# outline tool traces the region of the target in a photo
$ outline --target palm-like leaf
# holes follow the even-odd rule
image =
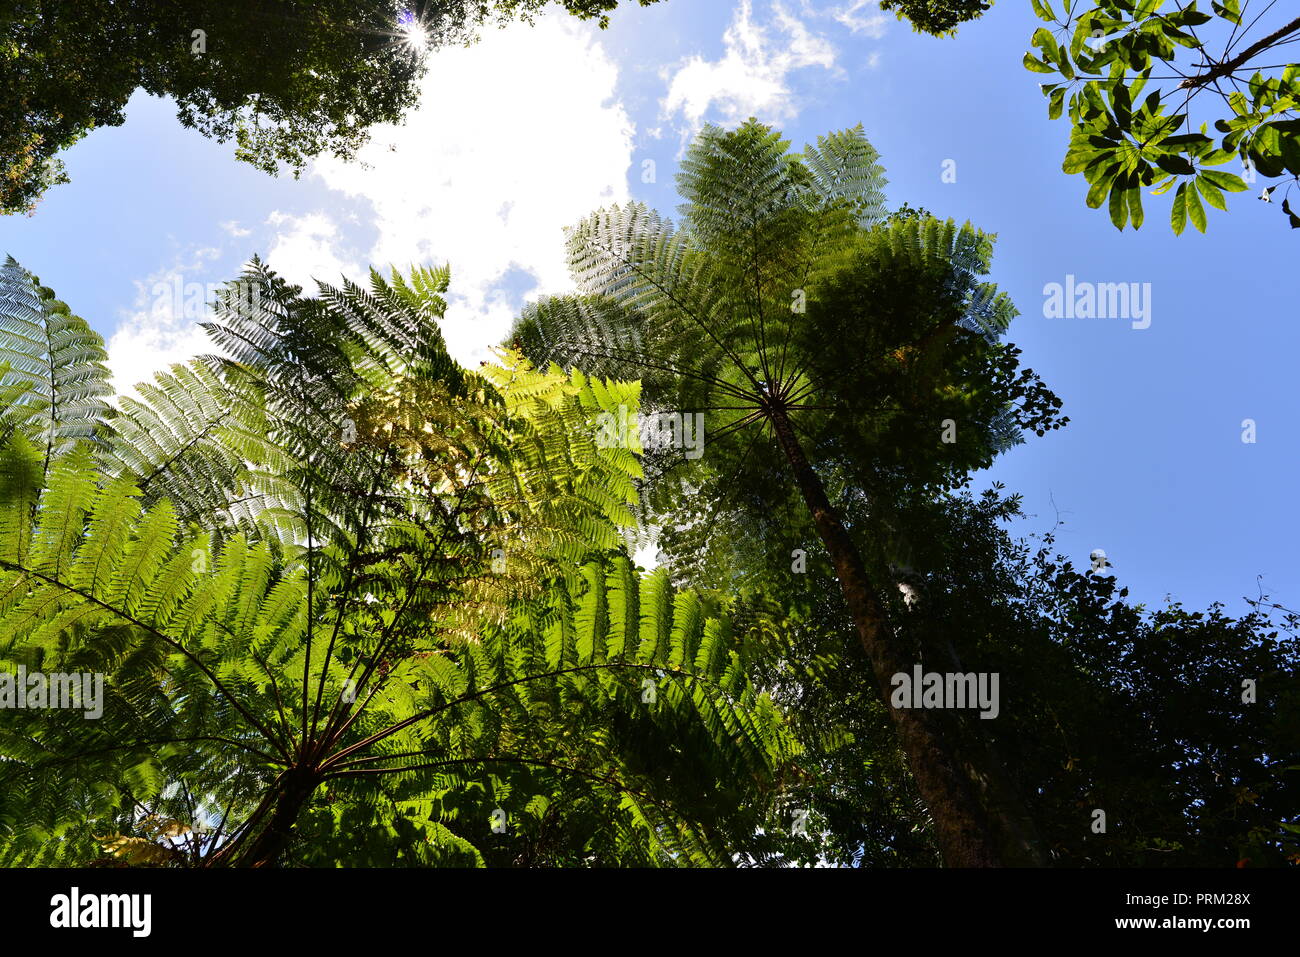
[[[0,384],[0,395],[21,387],[21,396],[11,396],[5,406],[3,423],[22,429],[44,448],[43,467],[79,440],[99,437],[108,407],[104,398],[112,393],[102,339],[10,255],[0,269]]]

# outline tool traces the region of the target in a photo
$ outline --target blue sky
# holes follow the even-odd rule
[[[1023,313],[1010,330],[1024,358],[1064,400],[1069,427],[1010,451],[975,486],[997,479],[1025,496],[1024,532],[1047,530],[1060,514],[1059,545],[1082,566],[1101,547],[1137,600],[1158,604],[1167,595],[1197,608],[1219,599],[1239,613],[1258,590],[1257,575],[1278,602],[1300,605],[1300,565],[1291,552],[1300,528],[1292,502],[1298,429],[1293,397],[1300,338],[1290,280],[1300,247],[1276,210],[1239,193],[1227,215],[1210,210],[1210,233],[1171,235],[1165,199],[1152,198],[1143,230],[1118,233],[1103,212],[1083,206],[1084,182],[1059,171],[1068,128],[1048,119],[1036,76],[1019,65],[1037,22],[1027,2],[1005,0],[950,40],[919,36],[867,0],[667,0],[654,8],[620,8],[607,32],[557,16],[487,34],[479,46],[435,53],[420,109],[401,128],[377,131],[359,166],[321,160],[299,180],[269,177],[233,159],[233,149],[180,128],[168,103],[137,94],[124,126],[96,131],[64,156],[73,183],[52,189],[33,217],[0,219],[0,243],[106,337],[119,387],[140,380],[159,365],[205,349],[193,290],[231,278],[254,251],[297,282],[360,275],[364,266],[450,261],[455,294],[446,327],[454,351],[468,362],[501,337],[524,299],[565,290],[561,228],[603,203],[636,199],[674,213],[673,177],[683,142],[705,120],[731,125],[752,114],[783,129],[797,148],[827,131],[863,123],[888,172],[890,204],[911,203],[999,235],[992,277]],[[1044,286],[1077,282],[1150,284],[1150,326],[1136,330],[1127,319],[1046,318]],[[1244,419],[1255,421],[1256,442],[1242,442]]]

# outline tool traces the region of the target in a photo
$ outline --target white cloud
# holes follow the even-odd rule
[[[312,169],[331,189],[369,202],[378,236],[364,258],[385,273],[389,266],[451,262],[452,282],[445,332],[451,351],[463,362],[474,363],[507,334],[521,294],[528,298],[572,288],[565,262],[563,229],[602,205],[627,201],[634,128],[622,104],[614,98],[619,73],[589,29],[554,15],[488,33],[472,47],[442,49],[432,55],[419,106],[402,126],[377,128],[355,164],[324,157]],[[341,251],[344,234],[326,211],[302,217],[283,217],[267,262],[293,280],[345,271],[350,258]]]
[[[849,0],[851,1],[830,11],[831,15],[854,34],[863,33],[872,38],[878,39],[882,37],[891,18],[885,15],[879,8],[878,0]]]
[[[570,289],[561,230],[600,206],[629,200],[628,171],[633,166],[634,126],[617,94],[619,72],[590,26],[554,14],[486,33],[478,44],[435,51],[418,106],[399,127],[379,127],[355,164],[324,157],[312,166],[320,183],[371,208],[359,217],[341,213],[342,201],[302,213],[272,212],[260,225],[232,219],[217,225],[236,241],[258,232],[269,264],[313,295],[315,278],[336,284],[342,275],[363,279],[364,267],[451,262],[452,292],[445,331],[454,355],[471,364],[507,333],[521,300]],[[835,47],[806,23],[833,17],[850,29],[875,29],[870,0],[845,0],[832,9],[811,10],[804,0],[796,17],[774,2],[763,24],[755,23],[752,0],[741,0],[725,36],[722,58],[710,62],[696,55],[665,75],[670,82],[661,106],[664,118],[679,117],[696,129],[711,109],[732,123],[753,114],[773,123],[788,119],[798,106],[790,85],[793,72],[813,67],[839,74]],[[137,297],[110,341],[110,365],[121,388],[148,377],[160,366],[212,348],[187,305],[160,305],[154,286],[181,278],[186,289],[199,270],[211,271],[215,250],[194,250],[189,258],[137,282]],[[647,130],[650,140],[669,133],[673,124]],[[230,277],[202,275],[202,284]]]
[[[152,381],[155,372],[199,354],[216,351],[211,341],[198,323],[207,317],[207,304],[212,298],[210,264],[220,256],[220,250],[212,247],[192,249],[187,258],[178,256],[172,265],[135,282],[136,293],[132,309],[124,312],[116,330],[108,342],[108,365],[116,392],[130,395],[138,382]]]
[[[796,101],[788,79],[794,70],[815,67],[838,73],[835,48],[827,39],[809,31],[805,24],[779,4],[772,5],[776,30],[754,22],[752,0],[743,0],[723,37],[724,53],[719,60],[709,61],[698,55],[691,57],[674,72],[661,107],[665,118],[680,112],[687,123],[682,135],[689,136],[701,126],[707,113],[714,108],[725,123],[734,124],[753,115],[768,123],[779,123],[795,115]]]
[[[208,319],[218,291],[235,273],[217,268],[226,251],[217,247],[196,247],[176,256],[172,263],[133,283],[136,290],[132,306],[122,312],[116,329],[108,343],[108,364],[117,394],[133,394],[136,383],[153,380],[155,373],[197,355],[220,351],[199,324]],[[319,212],[296,217],[276,211],[268,216],[266,223],[277,230],[266,261],[289,281],[303,285],[309,295],[316,294],[315,277],[336,285],[343,273],[356,280],[363,274],[359,266],[338,254],[341,239],[337,225]],[[252,230],[240,227],[236,220],[218,224],[223,231],[238,239],[250,235]]]
[[[622,104],[614,99],[619,72],[587,27],[552,16],[487,33],[474,47],[442,49],[433,55],[419,106],[401,126],[379,127],[355,164],[324,158],[312,167],[327,187],[370,204],[376,239],[360,238],[352,221],[332,206],[298,215],[276,210],[265,219],[267,264],[314,296],[316,279],[336,285],[343,275],[360,280],[367,265],[452,264],[452,288],[444,330],[452,353],[472,365],[504,338],[523,298],[570,290],[562,229],[604,204],[627,201],[634,128]],[[197,323],[206,317],[210,283],[230,277],[212,275],[217,249],[202,249],[135,283],[137,296],[109,342],[110,366],[119,392],[150,378],[157,369],[215,348]],[[231,237],[242,238],[252,232],[233,220],[218,225]]]
[[[278,228],[273,243],[266,256],[266,263],[289,282],[302,286],[306,295],[315,295],[317,290],[316,279],[337,287],[344,275],[356,281],[362,280],[364,271],[353,259],[342,257],[343,240],[338,225],[323,212],[315,212],[296,217],[276,210],[267,217],[266,225]]]

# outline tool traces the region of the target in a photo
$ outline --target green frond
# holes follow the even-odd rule
[[[43,449],[44,465],[79,441],[100,439],[109,408],[104,398],[112,393],[105,361],[107,357],[101,337],[10,255],[0,269],[0,428],[18,427]]]
[[[169,499],[183,519],[210,522],[224,515],[234,524],[251,522],[254,510],[247,505],[235,505],[253,493],[248,463],[262,458],[257,438],[264,424],[247,403],[241,403],[207,364],[194,360],[157,373],[153,382],[137,384],[138,397],[123,395],[119,400],[120,408],[109,424],[110,435],[100,456],[105,472],[133,480],[140,488],[146,504]]]
[[[826,204],[847,203],[855,210],[860,227],[869,227],[883,221],[887,213],[884,187],[887,183],[882,166],[877,161],[880,156],[867,140],[863,126],[859,126],[818,137],[817,146],[807,145],[801,157],[812,177],[813,188],[819,201]]]

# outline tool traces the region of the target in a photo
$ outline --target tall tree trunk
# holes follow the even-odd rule
[[[1004,769],[987,753],[977,753],[982,768],[959,756],[957,746],[962,736],[955,716],[941,710],[895,708],[889,705],[894,674],[911,674],[915,663],[889,632],[885,611],[868,577],[863,559],[827,496],[820,478],[810,464],[783,408],[770,411],[770,422],[833,564],[855,628],[872,668],[878,691],[896,727],[913,777],[934,821],[938,846],[946,866],[978,867],[1044,863],[1026,829],[1027,816],[1007,812],[1015,802]]]

